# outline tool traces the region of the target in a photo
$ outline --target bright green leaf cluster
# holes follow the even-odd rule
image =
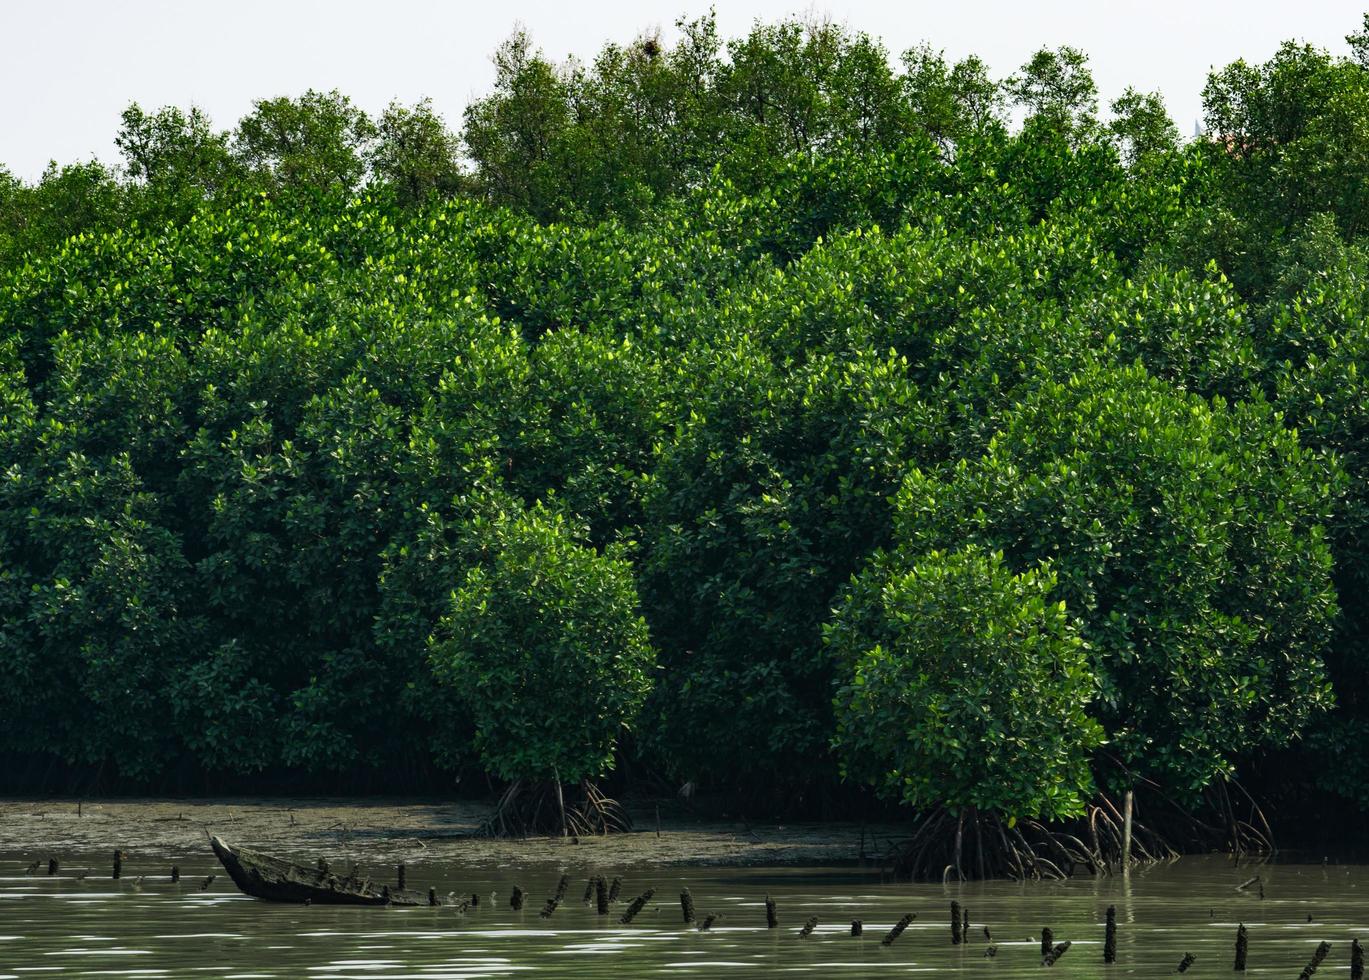
[[[438,681],[451,686],[475,725],[475,747],[488,770],[506,779],[558,779],[571,782],[600,777],[611,767],[619,734],[636,716],[650,687],[655,656],[638,605],[629,563],[611,554],[601,555],[574,540],[571,530],[555,515],[538,508],[494,524],[490,538],[491,560],[472,567],[453,595],[450,613],[442,618],[429,655]]]
[[[1102,728],[1089,714],[1098,694],[1093,665],[1064,602],[1056,598],[1057,579],[1047,563],[1014,575],[1001,555],[970,546],[955,552],[930,552],[909,568],[895,558],[882,567],[878,582],[856,584],[829,631],[833,651],[850,672],[836,694],[837,725],[835,743],[846,775],[874,784],[883,794],[924,810],[943,805],[955,814],[971,808],[1008,817],[1061,818],[1079,815],[1093,790],[1091,752],[1102,742]]]

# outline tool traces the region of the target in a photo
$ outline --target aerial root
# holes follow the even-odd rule
[[[999,877],[1024,878],[1064,878],[1078,865],[1093,868],[1098,862],[1074,836],[1059,834],[1034,821],[1011,825],[997,816],[970,809],[953,816],[943,808],[920,817],[911,836],[897,847],[894,857],[895,873],[918,880],[942,880]]]
[[[1121,818],[1109,799],[1089,806],[1081,819],[1056,826],[1032,819],[1011,821],[970,808],[957,815],[941,808],[919,815],[910,836],[893,847],[894,873],[917,880],[947,881],[1002,877],[1018,879],[1061,879],[1082,873],[1100,876],[1120,865],[1122,841]],[[1176,853],[1161,834],[1142,822],[1133,819],[1133,862],[1158,860]]]
[[[499,837],[558,836],[564,832],[571,837],[592,836],[630,830],[631,822],[626,812],[618,802],[605,795],[590,780],[582,781],[578,786],[579,798],[564,798],[565,827],[561,823],[561,809],[557,802],[557,784],[550,780],[515,780],[504,791],[490,816],[481,827],[482,835]]]
[[[1100,877],[1129,865],[1166,861],[1180,857],[1180,847],[1188,851],[1223,850],[1239,856],[1251,853],[1268,854],[1274,847],[1272,831],[1257,802],[1239,782],[1229,779],[1210,786],[1194,811],[1169,796],[1158,786],[1142,779],[1136,788],[1129,862],[1123,861],[1123,814],[1115,798],[1101,791],[1078,819],[1048,825],[1036,819],[1012,821],[969,807],[956,814],[942,807],[918,814],[910,836],[892,847],[894,873],[918,880],[943,881],[1004,877],[1019,879],[1066,878],[1083,872]]]

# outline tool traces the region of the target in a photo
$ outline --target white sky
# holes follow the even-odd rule
[[[462,108],[493,81],[490,53],[520,22],[548,54],[558,60],[572,53],[588,59],[606,39],[628,41],[644,28],[661,27],[670,39],[676,17],[707,12],[707,0],[550,0],[466,3],[431,0],[238,0],[216,3],[182,0],[0,0],[0,162],[21,178],[36,178],[48,160],[116,159],[113,140],[121,110],[133,100],[148,108],[196,103],[222,128],[229,128],[257,98],[337,87],[368,111],[379,111],[394,97],[409,103],[428,95],[453,128],[459,127]],[[1105,104],[1129,85],[1162,91],[1181,132],[1188,135],[1201,112],[1200,93],[1208,69],[1241,57],[1263,62],[1283,39],[1296,37],[1343,53],[1343,36],[1358,27],[1369,0],[961,0],[907,0],[889,3],[791,0],[718,0],[716,8],[723,37],[744,33],[755,19],[773,20],[793,13],[816,12],[879,37],[894,54],[925,39],[954,58],[977,52],[999,76],[1009,74],[1043,44],[1079,46],[1088,53]]]

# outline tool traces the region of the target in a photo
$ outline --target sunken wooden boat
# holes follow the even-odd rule
[[[428,904],[427,897],[416,892],[394,890],[386,886],[377,887],[370,880],[335,875],[326,865],[312,868],[239,847],[231,846],[217,836],[212,836],[211,848],[237,887],[245,894],[262,900],[283,903],[375,906]]]

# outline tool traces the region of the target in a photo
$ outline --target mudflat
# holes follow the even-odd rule
[[[635,830],[605,837],[493,839],[478,833],[490,805],[427,799],[265,798],[200,799],[12,800],[0,802],[0,851],[38,855],[123,850],[140,857],[177,857],[207,849],[209,832],[252,848],[302,856],[363,855],[372,860],[444,861],[494,865],[610,859],[621,865],[774,865],[839,863],[873,859],[907,831],[895,825],[850,823],[744,823],[662,815],[658,834],[654,809],[632,808]]]

